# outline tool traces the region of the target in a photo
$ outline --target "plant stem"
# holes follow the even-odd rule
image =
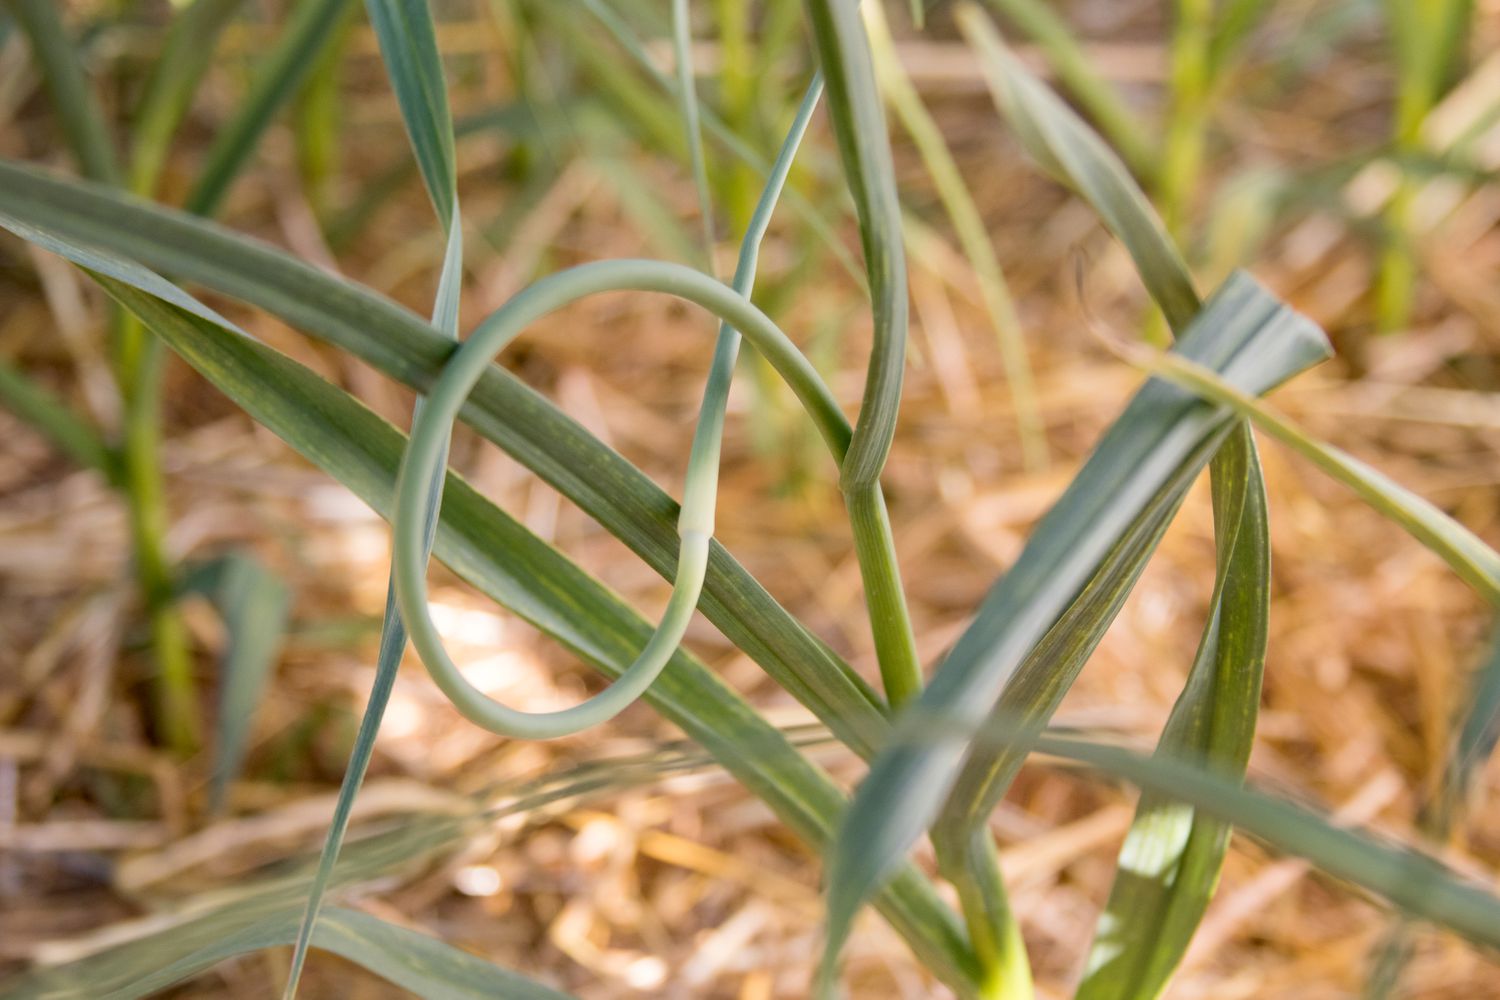
[[[1176,0],[1176,19],[1171,48],[1171,103],[1158,190],[1158,200],[1167,231],[1179,241],[1186,226],[1189,204],[1201,173],[1204,152],[1207,115],[1210,101],[1209,58],[1212,35],[1213,7],[1211,0]]]
[[[898,709],[922,691],[923,681],[904,592],[901,582],[890,522],[882,490],[877,482],[845,491],[845,501],[851,524],[883,686],[892,709]]]
[[[121,446],[122,485],[126,497],[137,581],[148,618],[155,671],[155,708],[160,737],[176,752],[184,755],[195,750],[199,740],[198,708],[187,631],[176,609],[172,569],[163,543],[168,523],[160,458],[160,387],[164,358],[160,341],[149,335],[137,319],[119,309],[114,317],[117,380],[124,400],[124,422]]]
[[[988,1000],[1031,1000],[1035,994],[1029,962],[1019,923],[1010,909],[993,837],[986,835],[966,838],[967,851],[961,856],[939,854],[939,865],[948,880],[958,889],[961,907],[981,969],[980,996]]]

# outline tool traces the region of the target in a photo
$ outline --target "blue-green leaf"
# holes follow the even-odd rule
[[[289,616],[290,594],[282,579],[254,557],[244,552],[234,552],[193,570],[185,584],[186,589],[203,593],[218,610],[225,630],[225,647],[219,663],[220,691],[213,769],[210,784],[210,810],[222,811],[229,782],[239,774],[247,751],[251,725],[281,651]]]
[[[978,729],[1021,661],[1100,569],[1121,539],[1162,494],[1204,465],[1232,427],[1231,414],[1221,407],[1203,405],[1173,386],[1153,380],[1138,394],[1040,525],[1016,563],[985,599],[975,621],[945,660],[920,700],[899,718],[895,737],[877,759],[854,800],[828,861],[830,955],[837,950],[859,907],[937,815],[969,752],[969,735]],[[1315,326],[1280,303],[1247,275],[1237,272],[1194,320],[1175,350],[1220,374],[1243,391],[1259,394],[1327,355],[1327,340]],[[937,745],[920,733],[939,721],[952,736]]]

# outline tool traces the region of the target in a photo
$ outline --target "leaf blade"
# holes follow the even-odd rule
[[[1214,460],[1215,531],[1219,542],[1218,569],[1209,620],[1192,669],[1160,739],[1156,754],[1196,762],[1230,779],[1243,776],[1254,737],[1268,633],[1269,589],[1269,539],[1265,493],[1248,427],[1238,425]],[[1229,842],[1230,827],[1221,820],[1152,793],[1143,794],[1119,857],[1119,873],[1099,920],[1077,1000],[1119,1000],[1158,997],[1183,955],[1212,895]]]
[[[345,484],[383,516],[391,516],[395,478],[404,437],[359,403],[288,359],[246,337],[102,274],[101,284],[206,377],[270,429]],[[434,552],[461,576],[613,677],[625,669],[652,631],[650,626],[589,576],[482,497],[457,476],[449,474]],[[788,744],[785,738],[697,660],[679,650],[644,698],[717,757],[751,792],[761,797],[792,830],[815,845],[826,842],[845,801],[829,778]],[[972,980],[971,956],[951,914],[916,869],[905,869],[881,902],[882,910],[941,979],[960,986]]]
[[[218,610],[225,631],[225,647],[219,661],[220,687],[218,724],[210,782],[210,812],[222,812],[230,781],[238,774],[248,751],[250,726],[280,654],[290,615],[290,592],[279,576],[254,557],[243,552],[232,552],[190,574],[186,588],[203,592]]]
[[[1190,275],[1165,230],[1119,157],[1060,99],[1030,73],[1009,50],[991,21],[972,3],[964,3],[955,15],[965,36],[980,58],[981,68],[998,107],[1008,116],[1024,146],[1043,166],[1081,194],[1128,249],[1152,299],[1161,307],[1170,325],[1179,332],[1194,318],[1201,305]]]
[[[1091,577],[1119,539],[1181,468],[1204,465],[1230,424],[1223,409],[1184,407],[1184,394],[1155,381],[1139,393],[1032,536],[1019,559],[985,599],[977,617],[939,669],[918,703],[898,720],[894,740],[881,752],[855,796],[829,861],[829,945],[837,946],[862,901],[882,879],[885,868],[901,858],[937,815],[969,751],[963,733],[977,730],[1024,656]],[[1322,331],[1278,302],[1248,276],[1238,271],[1191,325],[1177,350],[1222,370],[1254,392],[1262,391],[1327,355]],[[913,744],[901,737],[941,718],[953,734],[945,742]]]
[[[411,313],[367,289],[322,272],[270,246],[185,214],[0,160],[0,207],[27,235],[128,254],[156,268],[265,309],[299,330],[348,350],[386,374],[420,391],[430,386],[452,349],[450,340]],[[642,473],[509,373],[495,367],[478,384],[461,418],[573,501],[668,579],[675,570],[677,505]],[[710,620],[859,753],[870,754],[888,730],[883,703],[871,688],[826,645],[790,616],[718,543],[714,543],[702,609]]]

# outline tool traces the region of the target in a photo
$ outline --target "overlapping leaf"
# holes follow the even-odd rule
[[[829,860],[830,942],[837,947],[859,906],[936,817],[969,753],[965,734],[977,730],[1020,663],[1161,495],[1205,465],[1233,424],[1230,414],[1156,380],[1142,389],[1035,532],[1017,562],[985,599],[973,624],[950,653],[919,702],[903,714],[892,742],[884,749],[858,791]],[[1192,323],[1176,349],[1250,393],[1261,393],[1327,355],[1327,342],[1316,327],[1275,300],[1248,276],[1236,273]],[[938,744],[903,736],[937,723],[947,726],[953,737]]]
[[[1241,427],[1213,460],[1213,485],[1219,570],[1202,641],[1159,753],[1187,755],[1227,773],[1242,773],[1253,740],[1267,633],[1269,566],[1263,554],[1235,546],[1234,538],[1267,538],[1263,492],[1253,439]],[[1122,997],[1156,995],[1183,954],[1212,892],[1227,845],[1227,829],[1218,820],[1148,798],[1141,801],[1124,850],[1083,993]],[[979,53],[997,103],[1015,123],[1027,149],[1087,199],[1126,246],[1150,292],[1178,333],[1198,302],[1185,265],[1145,197],[1117,157],[1055,96],[1011,57],[989,23],[971,6],[960,11],[961,25]],[[1080,599],[1053,631],[1066,629],[1060,650],[1045,638],[1008,683],[997,711],[1024,719],[1031,733],[1049,718],[1115,614],[1134,578],[1122,569],[1090,584],[1089,590],[1114,593],[1114,601]],[[976,751],[962,775],[937,831],[939,844],[977,837],[1025,757],[1026,743],[1019,740],[996,752]],[[1156,499],[1164,511],[1188,484],[1184,481]],[[1155,542],[1151,539],[1130,555],[1139,571]],[[1139,875],[1141,857],[1152,859],[1150,876]]]
[[[1244,774],[1254,735],[1266,649],[1269,600],[1269,541],[1265,493],[1248,427],[1239,424],[1214,459],[1213,468],[1218,571],[1210,615],[1192,670],[1159,742],[1157,755],[1183,760],[1234,779]],[[1231,832],[1230,825],[1167,796],[1144,794],[1119,857],[1119,872],[1099,924],[1077,1000],[1131,1000],[1158,996],[1187,948],[1215,887]]]
[[[329,275],[270,246],[184,214],[30,168],[0,161],[0,209],[31,234],[53,236],[127,257],[267,310],[293,327],[350,351],[387,375],[420,390],[431,384],[451,351],[451,341],[417,317],[370,290]],[[668,579],[675,569],[677,504],[638,470],[509,373],[496,367],[480,381],[462,414],[464,420],[564,494]],[[713,548],[701,611],[859,754],[869,754],[881,741],[888,726],[879,696],[824,644],[790,616],[717,542]]]
[[[435,30],[426,0],[367,0],[366,4],[424,182],[445,233],[445,250],[432,315],[433,326],[457,341],[463,257],[462,222],[459,214],[454,132]],[[295,998],[323,900],[358,793],[373,756],[374,746],[407,642],[407,631],[396,608],[394,575],[388,582],[374,681],[345,772],[317,872],[312,882],[284,993],[287,1000]],[[429,511],[424,529],[424,553],[430,551],[443,482],[439,471],[428,485]],[[440,471],[446,465],[446,447],[438,463]]]
[[[89,269],[111,294],[222,391],[383,514],[389,515],[393,484],[403,444],[401,436],[362,405],[284,357],[234,330],[211,310],[138,265],[72,240],[43,235],[4,213],[0,225],[31,235]],[[555,637],[606,672],[617,674],[632,660],[651,630],[642,620],[570,562],[450,474],[434,551],[454,570],[485,593]],[[835,787],[748,706],[697,661],[679,651],[648,692],[645,699],[711,751],[753,793],[761,797],[797,833],[818,846],[829,837],[844,800]],[[934,973],[952,984],[970,983],[973,972],[967,942],[921,875],[909,869],[891,887],[881,907]],[[441,337],[418,321],[411,321],[423,337]]]

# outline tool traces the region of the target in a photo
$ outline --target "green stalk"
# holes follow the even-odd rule
[[[712,198],[702,140],[693,66],[691,60],[691,25],[690,10],[687,0],[673,0],[672,11],[673,39],[680,114],[683,120],[694,184],[698,199],[707,273],[715,275],[715,238]]]
[[[851,521],[883,684],[893,708],[922,687],[922,676],[895,559],[895,548],[879,480],[894,435],[904,368],[908,312],[905,255],[889,140],[868,41],[856,6],[827,0],[809,0],[807,7],[829,96],[830,113],[858,218],[872,302],[874,340],[861,404],[848,451],[841,464],[840,484]]]
[[[122,310],[116,310],[114,331],[118,356],[116,374],[125,404],[121,461],[137,578],[149,620],[150,636],[156,667],[156,719],[167,745],[183,755],[195,749],[200,741],[199,711],[187,631],[175,604],[174,575],[164,544],[168,523],[160,456],[161,418],[161,378],[165,360],[159,340],[149,335],[139,321]]]
[[[843,491],[850,521],[883,685],[892,709],[898,709],[921,692],[922,676],[903,586],[901,582],[890,522],[882,490],[877,483]]]
[[[113,329],[117,381],[124,401],[122,464],[139,584],[145,600],[158,675],[157,714],[168,743],[180,752],[189,752],[199,742],[197,700],[187,633],[175,606],[174,573],[163,544],[169,523],[160,453],[161,425],[161,386],[165,357],[161,345],[133,315],[116,310]],[[127,186],[132,194],[150,198],[156,190],[172,138],[214,53],[214,42],[236,12],[243,0],[198,0],[173,21],[163,53],[135,115]]]
[[[1176,21],[1171,45],[1170,106],[1157,199],[1168,232],[1178,243],[1183,240],[1191,198],[1197,187],[1203,164],[1211,83],[1209,72],[1214,13],[1212,0],[1176,0]]]
[[[957,888],[961,908],[981,970],[980,996],[986,1000],[1028,1000],[1035,995],[1028,954],[1019,922],[1011,909],[994,839],[987,835],[966,838],[961,851],[940,854],[940,865],[946,878]]]
[[[861,405],[847,454],[841,464],[840,484],[851,523],[883,685],[893,710],[916,700],[924,686],[879,477],[893,439],[900,399],[908,322],[908,295],[904,240],[891,151],[869,38],[856,5],[832,0],[807,0],[806,6],[829,95],[830,115],[859,222],[872,305],[873,343]],[[1015,922],[1009,915],[995,852],[982,851],[965,858],[958,882],[979,892],[996,905],[964,910],[971,939],[987,962],[981,973],[984,998],[1021,1000],[1031,994],[1030,974]],[[829,948],[818,974],[817,993],[830,993],[836,973],[835,948]],[[846,932],[830,917],[829,942]]]

